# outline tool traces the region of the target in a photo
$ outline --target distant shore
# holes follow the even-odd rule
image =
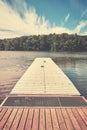
[[[23,36],[18,38],[6,39],[0,40],[0,50],[11,51],[45,51],[54,52],[67,51],[72,51],[70,52],[78,51],[76,52],[81,51],[87,51],[87,36],[80,36],[76,34],[68,35],[70,34],[64,33],[62,34],[55,34],[43,35]]]

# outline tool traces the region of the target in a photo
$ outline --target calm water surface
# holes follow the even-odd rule
[[[87,52],[83,53],[84,52],[79,53],[81,52],[70,53],[64,52],[53,53],[47,52],[24,52],[4,51],[0,51],[0,103],[6,95],[10,93],[15,84],[18,80],[23,74],[36,57],[51,57],[54,61],[66,74],[72,81],[80,92],[81,94],[87,98]]]

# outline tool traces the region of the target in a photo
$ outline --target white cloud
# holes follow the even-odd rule
[[[87,21],[81,21],[78,26],[74,29],[74,33],[80,34],[81,29],[82,29],[86,27],[87,27]]]
[[[75,28],[77,29],[71,30],[70,29],[60,26],[56,26],[56,25],[54,22],[52,27],[48,19],[45,18],[45,16],[38,16],[38,15],[34,7],[32,7],[28,9],[26,3],[22,0],[21,4],[19,0],[14,0],[14,1],[11,6],[6,3],[6,1],[1,0],[0,3],[0,36],[1,40],[3,38],[8,38],[17,37],[25,35],[31,35],[46,34],[55,33],[59,34],[63,33],[67,33],[71,34],[75,32],[78,33],[79,33],[81,29],[87,25],[87,24],[83,22],[82,24],[82,22]],[[68,14],[65,19],[65,22],[67,22],[70,16],[70,14]],[[23,17],[20,16],[23,15]]]
[[[69,12],[65,18],[64,22],[66,23],[68,20],[70,16]]]
[[[35,8],[31,7],[30,9],[27,9],[27,6],[25,2],[24,1],[20,3],[20,2],[17,1],[19,0],[14,0],[13,4],[13,8],[5,2],[4,2],[1,0],[0,3],[0,38],[7,38],[20,36],[25,35],[41,34],[58,33],[63,33],[68,32],[66,33],[70,33],[72,32],[68,29],[63,27],[54,26],[56,25],[54,23],[53,26],[50,26],[50,24],[49,20],[46,19],[45,16],[38,16],[38,14],[36,12]],[[22,14],[24,11],[24,15],[22,18],[18,12],[20,12]],[[7,31],[7,30],[11,30],[12,31]]]
[[[81,14],[81,18],[83,18],[86,14],[87,16],[87,10],[83,11],[83,13]]]

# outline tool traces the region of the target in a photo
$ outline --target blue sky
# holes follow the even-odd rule
[[[54,33],[58,34],[65,33],[73,34],[76,33],[80,35],[87,35],[87,0],[0,0],[0,38],[6,38],[17,37],[25,35],[30,35],[47,34]]]

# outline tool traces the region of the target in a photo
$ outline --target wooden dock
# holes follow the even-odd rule
[[[57,65],[49,58],[36,58],[35,60],[25,73],[17,83],[11,92],[11,94],[52,94],[69,95],[80,95],[80,94],[76,88],[73,84],[69,79]]]
[[[57,65],[49,58],[36,58],[35,60],[21,78],[14,87],[11,92],[6,98],[1,105],[0,110],[0,130],[87,130],[87,101],[79,92],[71,81]]]
[[[25,108],[21,107],[23,108],[0,108],[0,130],[87,130],[87,108]]]

